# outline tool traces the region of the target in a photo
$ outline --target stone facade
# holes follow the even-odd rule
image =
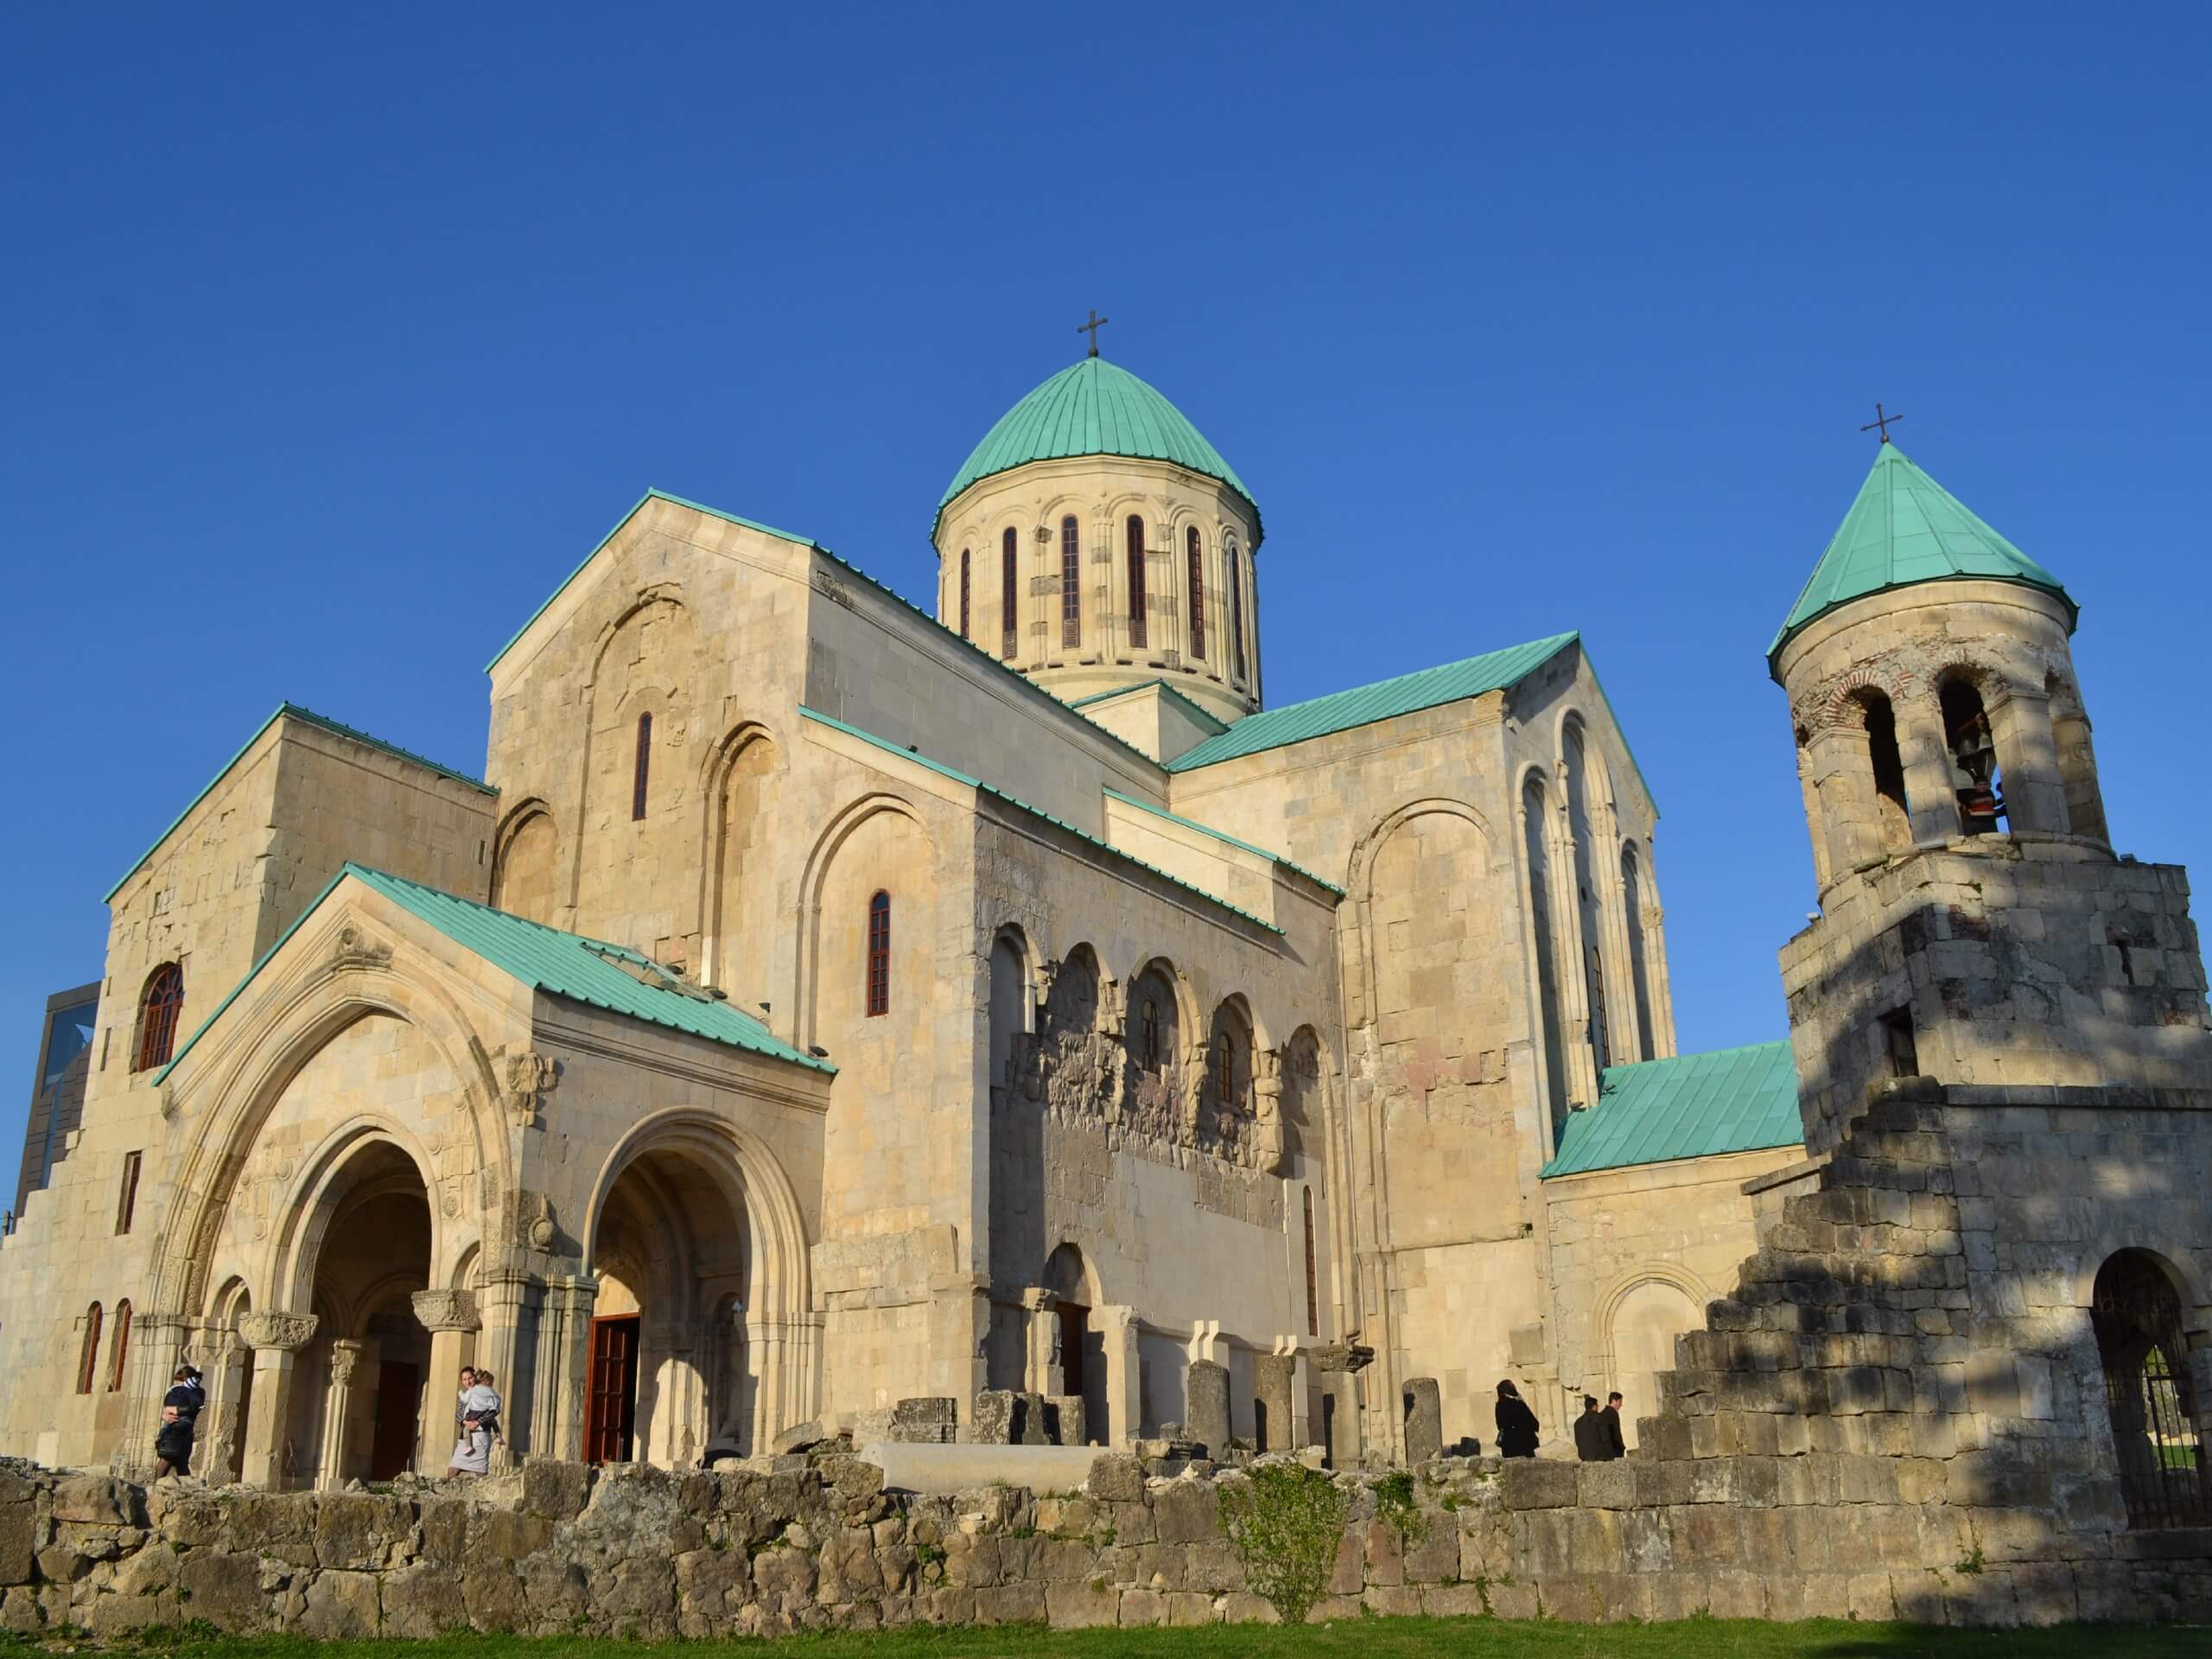
[[[812,543],[656,493],[643,500],[495,658],[485,784],[296,710],[280,711],[118,887],[82,1119],[0,1253],[0,1333],[17,1387],[0,1410],[0,1446],[54,1465],[143,1466],[171,1367],[207,1372],[200,1472],[264,1488],[342,1485],[442,1467],[458,1366],[489,1366],[505,1396],[503,1456],[687,1468],[900,1422],[901,1402],[931,1400],[931,1436],[1139,1442],[1326,1449],[1339,1468],[1490,1439],[1495,1381],[1516,1378],[1559,1452],[1575,1394],[1623,1388],[1641,1461],[1635,1474],[1510,1473],[1561,1507],[1652,1510],[1683,1567],[1705,1573],[1751,1522],[1676,1520],[1703,1502],[1944,1505],[2047,1561],[2113,1561],[2155,1505],[2189,1519],[2198,1498],[2131,1475],[2145,1429],[2192,1444],[2212,1357],[2205,1198],[2177,1173],[2203,1166],[2212,1084],[2202,969],[2182,874],[2112,853],[2060,602],[2016,583],[1961,582],[1874,593],[1817,617],[1777,654],[1796,728],[1823,914],[1783,952],[1806,1141],[1546,1175],[1566,1133],[1604,1102],[1608,1070],[1675,1054],[1651,798],[1579,639],[1560,635],[1478,688],[1300,727],[1205,765],[1185,757],[1260,713],[1253,518],[1243,496],[1163,463],[1102,457],[1017,466],[953,498],[938,543],[1038,558],[1065,515],[1083,569],[1142,500],[1145,543],[1196,528],[1210,616],[1244,618],[1246,668],[1217,625],[1204,654],[1133,653],[1113,584],[1086,582],[1072,660],[1052,651],[1051,584],[1017,585],[1015,642],[960,637]],[[564,990],[531,965],[538,950],[587,954],[678,1010],[663,1017]],[[1934,1570],[1958,1528],[1897,1542],[1894,1516],[1852,1544],[1847,1576]],[[1986,729],[2012,820],[1994,834],[1945,758]],[[1629,1608],[1738,1605],[1753,1592],[1653,1567]],[[1516,1519],[1509,1557],[1538,1573],[1542,1523]],[[436,892],[406,901],[375,870]]]

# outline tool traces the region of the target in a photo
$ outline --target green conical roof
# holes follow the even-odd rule
[[[1166,461],[1220,480],[1234,489],[1253,509],[1255,547],[1260,536],[1258,506],[1233,469],[1171,402],[1148,383],[1101,358],[1085,358],[1046,380],[1016,404],[988,432],[943,493],[937,518],[958,493],[978,480],[1039,460],[1101,455]]]
[[[1893,442],[1883,445],[1853,503],[1768,650],[1770,670],[1787,640],[1808,623],[1847,602],[1872,594],[1926,582],[1966,578],[2017,582],[2048,591],[2066,604],[2070,628],[2079,609],[2056,578],[2027,556],[1910,461]]]

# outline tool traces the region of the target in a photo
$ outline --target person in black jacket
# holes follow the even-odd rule
[[[1497,1387],[1496,1417],[1499,1452],[1503,1458],[1534,1458],[1539,1440],[1539,1422],[1532,1409],[1522,1400],[1511,1381],[1501,1381]]]
[[[1605,1421],[1611,1448],[1611,1456],[1616,1459],[1624,1457],[1626,1450],[1621,1426],[1620,1410],[1624,1398],[1618,1390],[1609,1394],[1607,1404],[1600,1414]]]
[[[1582,1461],[1603,1461],[1613,1459],[1617,1455],[1607,1421],[1594,1395],[1584,1395],[1583,1399],[1584,1412],[1575,1421],[1573,1435],[1578,1458]]]
[[[162,1425],[156,1440],[156,1479],[172,1474],[188,1475],[198,1416],[206,1399],[199,1371],[189,1365],[181,1365],[173,1373],[173,1384],[164,1397]]]

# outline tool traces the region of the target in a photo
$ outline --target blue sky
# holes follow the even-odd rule
[[[2206,8],[1942,5],[1904,15],[1846,8],[606,8],[14,7],[0,27],[0,503],[16,640],[0,664],[14,808],[0,823],[10,950],[0,963],[0,1171],[13,1166],[44,995],[99,971],[107,887],[282,698],[474,771],[483,764],[486,658],[649,485],[815,537],[912,598],[931,593],[929,518],[945,480],[1002,409],[1083,350],[1074,325],[1096,305],[1106,353],[1165,390],[1230,460],[1262,502],[1268,690],[1281,702],[1571,626],[1582,629],[1663,812],[1657,854],[1682,1046],[1719,1046],[1785,1031],[1773,956],[1814,897],[1784,708],[1761,653],[1870,464],[1877,397],[1914,459],[2067,583],[2083,607],[2076,651],[2118,845],[2148,859],[2204,863],[2209,804],[2195,719],[2207,607],[2208,131]]]

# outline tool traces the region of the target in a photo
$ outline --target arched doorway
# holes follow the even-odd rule
[[[316,1316],[315,1338],[302,1358],[301,1385],[292,1389],[283,1439],[287,1480],[335,1488],[353,1478],[382,1479],[409,1469],[429,1470],[444,1448],[424,1452],[425,1417],[444,1427],[441,1414],[425,1412],[430,1339],[414,1312],[413,1294],[428,1287],[433,1225],[426,1188],[415,1160],[393,1141],[374,1137],[346,1154],[323,1179],[308,1209],[291,1279]]]
[[[632,1461],[682,1468],[723,1455],[749,1455],[756,1440],[756,1392],[747,1328],[750,1258],[743,1179],[733,1163],[703,1143],[647,1147],[625,1165],[610,1189],[595,1229],[593,1271],[597,1285],[587,1370],[583,1456],[593,1464]]]
[[[1675,1338],[1702,1324],[1699,1306],[1682,1288],[1663,1280],[1648,1279],[1631,1286],[1614,1304],[1608,1326],[1608,1344],[1611,1357],[1610,1388],[1624,1396],[1621,1411],[1623,1438],[1631,1448],[1637,1445],[1637,1421],[1658,1413],[1657,1375],[1675,1369]],[[1591,1387],[1592,1394],[1607,1391]]]
[[[2132,1528],[2212,1525],[2212,1477],[2204,1466],[2202,1422],[2187,1354],[2179,1294],[2158,1260],[2145,1250],[2122,1249],[2107,1260],[2097,1272],[2093,1292],[2092,1320],[2103,1372],[2118,1473]]]
[[[1052,1313],[1058,1321],[1054,1348],[1061,1369],[1063,1393],[1084,1399],[1084,1441],[1103,1445],[1108,1441],[1106,1365],[1103,1333],[1091,1326],[1092,1290],[1081,1252],[1073,1243],[1062,1243],[1049,1256],[1042,1277],[1042,1288],[1053,1294]]]

